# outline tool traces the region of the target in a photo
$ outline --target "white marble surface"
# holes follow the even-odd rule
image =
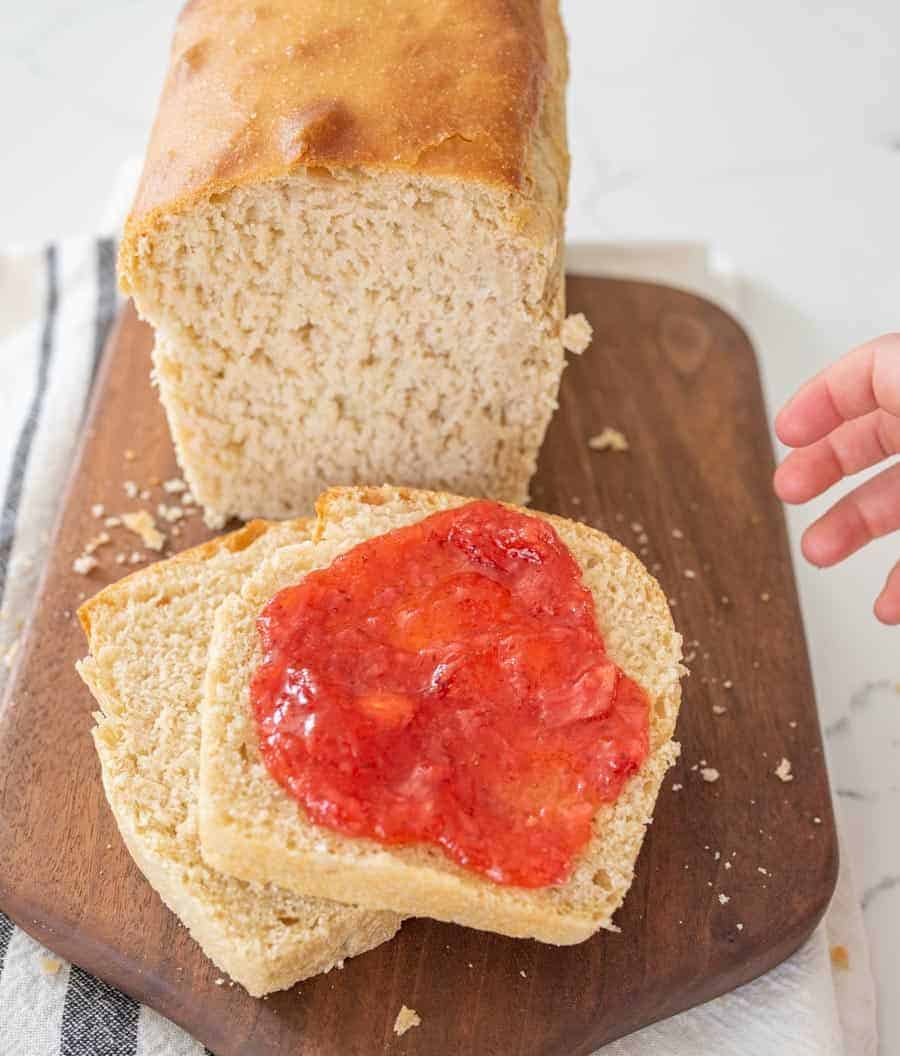
[[[613,6],[590,0],[563,0],[572,39],[571,140],[574,168],[568,234],[573,241],[686,240],[710,243],[742,277],[742,316],[758,347],[771,409],[775,409],[805,377],[854,343],[900,325],[900,7],[895,0],[821,4],[760,0],[755,4],[723,4],[715,0],[636,0]],[[33,242],[97,227],[113,174],[122,158],[142,152],[160,83],[177,0],[32,0],[4,17],[0,45],[0,96],[3,100],[3,164],[0,168],[0,241]],[[874,622],[870,604],[899,548],[897,537],[872,546],[837,570],[819,573],[798,562],[798,576],[832,772],[869,929],[873,965],[879,982],[882,1053],[900,1053],[900,1005],[895,998],[900,969],[900,636]],[[820,504],[790,514],[794,544]]]

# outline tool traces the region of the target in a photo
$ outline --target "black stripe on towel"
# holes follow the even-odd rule
[[[0,974],[2,974],[3,966],[10,941],[14,930],[14,926],[7,916],[0,911]]]
[[[117,306],[116,291],[116,264],[115,243],[112,238],[98,239],[96,245],[97,299],[95,317],[93,354],[91,380],[92,386],[98,370],[107,338],[115,316]]]
[[[14,542],[19,507],[29,458],[44,402],[53,350],[55,322],[58,305],[58,264],[56,247],[50,244],[45,251],[45,260],[47,276],[47,295],[34,393],[14,449],[6,489],[0,514],[0,603],[3,598],[8,572],[8,566]]]
[[[70,971],[62,1018],[60,1048],[60,1056],[136,1056],[138,1040],[138,1023],[140,1006],[131,998],[73,965]]]

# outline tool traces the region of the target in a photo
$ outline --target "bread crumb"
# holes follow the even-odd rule
[[[180,478],[173,478],[163,482],[162,487],[164,491],[170,494],[180,494],[187,491],[187,484]]]
[[[785,757],[783,757],[774,771],[775,776],[779,778],[783,782],[787,783],[793,780],[794,776],[791,771],[792,763]]]
[[[796,729],[798,724],[796,720],[791,720],[788,724],[791,729]]]
[[[123,484],[123,488],[127,497],[131,499],[134,499],[138,497],[138,486],[133,480],[126,480]]]
[[[738,931],[742,931],[744,928],[744,924],[740,922],[736,923],[736,927]]]
[[[72,570],[80,575],[88,575],[99,566],[99,561],[91,555],[82,554],[73,561]]]
[[[720,904],[725,905],[730,902],[730,896],[723,893],[719,893],[717,897]]]
[[[837,968],[844,970],[849,970],[849,953],[847,949],[844,945],[835,945],[830,948],[830,957],[832,965]]]
[[[764,592],[760,594],[760,600],[765,603],[770,602],[771,596],[768,592]]]
[[[701,776],[705,782],[712,783],[718,780],[720,776],[719,772],[716,768],[705,766],[700,771]]]
[[[121,552],[115,555],[115,562],[120,565],[124,564],[126,560],[126,555]]]
[[[131,462],[136,459],[136,454],[134,450],[126,448],[123,453],[125,461]]]
[[[164,504],[159,504],[157,510],[158,516],[163,520],[169,523],[174,523],[184,518],[184,512],[180,505],[176,505],[168,506]]]
[[[723,681],[722,685],[724,689],[728,690],[732,689],[734,684],[732,680],[727,679]]]
[[[217,986],[221,986],[225,984],[225,979],[221,977],[214,980],[214,984]]]
[[[727,870],[731,870],[732,866],[730,861],[726,861],[724,864],[724,868]]]
[[[671,535],[673,539],[677,540],[681,540],[685,537],[683,531],[677,528],[673,528],[671,531]]]
[[[757,869],[758,872],[763,875],[768,876],[769,874],[766,868],[762,867],[763,866],[758,866]]]
[[[3,657],[3,665],[9,670],[11,671],[14,661],[19,645],[19,640],[15,639],[8,647]]]
[[[45,956],[41,956],[39,961],[41,973],[50,976],[54,976],[59,973],[62,966],[62,962],[55,958]]]
[[[525,970],[519,970],[521,971],[519,973],[521,977],[526,978],[527,978],[527,974]]]
[[[726,595],[722,595],[720,600],[723,606],[728,606],[730,603],[730,598]]]
[[[618,453],[627,452],[630,448],[628,440],[624,433],[614,427],[604,427],[601,432],[590,437],[587,442],[590,449],[596,451],[608,451]]]
[[[421,1024],[421,1018],[415,1010],[410,1008],[405,1005],[402,1005],[394,1024],[393,1030],[398,1037],[403,1035],[409,1030]]]
[[[93,553],[102,546],[108,544],[111,540],[107,532],[102,532],[88,540],[84,547],[84,553],[89,555]]]
[[[684,578],[691,580],[696,579],[696,572],[691,569],[685,569],[683,572]]]
[[[715,715],[722,715],[727,712],[727,708],[722,705],[716,704],[712,706],[712,710]]]
[[[583,353],[589,345],[592,337],[592,328],[590,324],[582,313],[576,313],[566,317],[563,323],[561,331],[562,343],[565,350],[578,354]]]
[[[676,783],[671,786],[671,789],[674,793],[683,789],[683,784],[680,783]]]
[[[814,816],[812,820],[813,820],[813,823],[818,825],[822,823],[822,819],[818,816]]]
[[[97,503],[91,506],[91,512],[93,517],[98,519],[104,516],[105,510],[105,506],[101,503]]]
[[[130,564],[134,565],[140,563],[143,559],[141,554],[137,551],[133,551],[128,559]]]
[[[146,547],[152,550],[161,551],[164,543],[164,536],[157,530],[153,517],[145,510],[122,514],[122,521],[125,527],[139,536]]]

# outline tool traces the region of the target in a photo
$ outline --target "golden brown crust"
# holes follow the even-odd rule
[[[298,2],[294,0],[190,0],[181,13],[173,40],[171,60],[138,191],[123,241],[122,272],[128,281],[128,245],[167,213],[176,213],[198,199],[239,186],[287,176],[299,168],[389,170],[468,180],[527,197],[551,195],[564,205],[567,165],[562,97],[566,75],[565,43],[556,0],[341,0]]]
[[[262,520],[253,520],[233,532],[219,536],[173,555],[165,562],[203,562],[222,549],[238,552],[249,546],[272,527],[274,522]],[[108,604],[116,606],[127,591],[126,585],[133,579],[146,580],[146,566],[112,583],[81,604],[76,613],[86,638],[90,641],[92,615],[99,607]],[[295,521],[298,527],[308,523],[304,517]]]

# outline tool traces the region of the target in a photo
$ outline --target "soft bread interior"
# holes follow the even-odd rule
[[[180,460],[191,489],[217,524],[227,515],[281,517],[309,511],[318,493],[331,483],[382,480],[419,484],[524,502],[540,444],[553,409],[563,364],[561,241],[557,211],[517,205],[511,195],[486,187],[405,174],[299,170],[293,176],[215,194],[137,238],[127,269],[134,302],[156,330],[155,371]]]
[[[308,523],[303,521],[271,525],[256,521],[239,531],[150,566],[110,586],[83,605],[78,613],[88,638],[90,653],[77,667],[100,705],[93,733],[106,794],[124,840],[138,867],[216,965],[256,996],[289,986],[392,937],[400,922],[395,914],[366,911],[292,893],[265,883],[246,882],[223,874],[206,864],[201,857],[197,821],[197,789],[200,743],[199,704],[215,607],[229,594],[239,590],[246,576],[279,547],[309,537]]]
[[[388,849],[371,840],[353,839],[307,822],[301,807],[271,778],[260,757],[249,706],[249,680],[261,657],[255,616],[277,591],[365,539],[468,501],[458,496],[385,487],[334,489],[320,499],[314,540],[280,549],[267,559],[239,594],[227,599],[216,614],[203,702],[200,796],[200,829],[203,854],[216,867],[244,878],[272,880],[292,889],[454,922],[515,936],[529,936],[560,945],[581,941],[602,927],[612,927],[612,917],[630,886],[639,849],[665,772],[679,752],[672,738],[680,702],[681,644],[662,591],[633,554],[612,539],[587,526],[545,515],[574,554],[595,600],[598,624],[613,660],[644,687],[651,699],[649,756],[615,803],[602,807],[595,816],[591,839],[567,884],[536,890],[499,886],[451,862],[438,848],[420,845]]]

